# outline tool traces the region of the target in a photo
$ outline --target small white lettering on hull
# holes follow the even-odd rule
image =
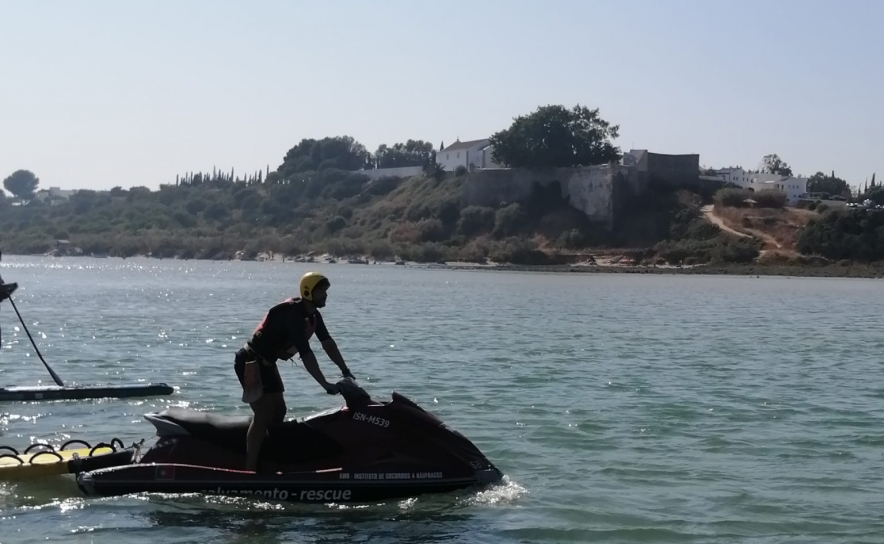
[[[271,489],[225,489],[219,486],[213,489],[202,490],[201,493],[206,494],[231,495],[257,497],[286,501],[290,497],[296,497],[301,501],[329,501],[350,500],[352,496],[352,491],[348,489],[301,490],[299,494],[291,495],[288,490],[275,488]]]
[[[416,472],[415,473],[407,472],[377,473],[339,473],[339,479],[350,480],[401,480],[424,479],[440,479],[444,478],[443,472]]]
[[[302,490],[300,496],[300,500],[305,500],[312,501],[316,500],[321,501],[326,501],[349,500],[351,497],[351,490],[342,490]]]
[[[224,489],[219,486],[214,489],[202,490],[201,493],[206,494],[231,495],[259,497],[271,499],[284,500],[288,500],[290,494],[288,490],[279,490],[278,488],[268,489]]]
[[[353,419],[357,421],[363,421],[374,424],[380,427],[384,428],[389,427],[390,421],[386,419],[375,416],[370,416],[366,414],[359,412],[354,412]]]

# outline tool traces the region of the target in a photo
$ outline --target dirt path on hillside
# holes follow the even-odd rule
[[[726,225],[723,219],[714,214],[714,205],[707,205],[700,208],[706,220],[714,224],[726,232],[742,237],[752,238],[753,236],[759,238],[765,242],[772,245],[778,249],[782,249],[782,245],[773,237],[760,231],[753,229],[748,229],[752,234],[744,232],[738,231]]]
[[[782,249],[782,245],[773,237],[763,232],[753,229],[747,229],[750,233],[754,234],[763,240],[770,244],[772,244],[778,249]]]
[[[705,219],[726,232],[742,237],[751,238],[751,235],[738,231],[726,225],[722,219],[714,214],[713,209],[713,205],[706,205],[701,208],[701,212],[703,213]]]

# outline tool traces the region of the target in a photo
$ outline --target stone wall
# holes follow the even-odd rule
[[[612,228],[624,204],[630,197],[643,195],[651,184],[662,184],[672,188],[684,188],[694,190],[701,190],[709,185],[709,181],[701,181],[699,175],[699,155],[670,155],[650,153],[645,150],[633,150],[626,154],[621,163],[585,167],[538,169],[478,169],[469,173],[465,182],[462,204],[494,207],[504,203],[521,201],[530,198],[535,184],[545,188],[555,182],[559,183],[563,199],[575,208],[585,213],[590,220]]]
[[[494,207],[502,203],[522,201],[530,197],[536,184],[544,189],[555,182],[559,183],[562,198],[575,208],[585,213],[590,220],[603,224],[610,228],[613,224],[615,211],[617,207],[615,200],[618,192],[615,188],[618,184],[631,189],[641,185],[638,172],[634,169],[614,164],[597,166],[569,168],[531,169],[483,169],[470,172],[465,181],[463,197],[463,205],[468,206],[472,205]]]
[[[647,152],[647,171],[652,182],[657,183],[662,183],[675,188],[696,188],[700,182],[699,155],[694,154],[676,155],[661,154]]]

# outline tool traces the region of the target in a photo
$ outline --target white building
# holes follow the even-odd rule
[[[716,170],[716,175],[724,181],[733,183],[745,188],[749,181],[749,176],[751,175],[740,167],[730,167]]]
[[[806,196],[806,189],[808,178],[789,176],[784,176],[777,174],[748,172],[739,167],[731,167],[716,170],[716,177],[724,181],[733,183],[741,187],[752,191],[771,190],[777,190],[786,193],[788,203],[794,205],[801,198]]]
[[[470,170],[471,167],[478,168],[498,168],[502,167],[493,161],[492,154],[493,147],[488,139],[476,140],[462,142],[458,140],[449,146],[437,152],[436,157],[436,162],[444,167],[445,170],[450,172],[455,170],[459,166],[463,166]]]
[[[44,189],[37,191],[35,196],[37,200],[44,201],[48,201],[50,205],[55,205],[68,200],[73,194],[77,192],[76,190],[63,190],[58,187],[50,187],[48,190]]]
[[[789,176],[784,176],[776,174],[761,173],[759,174],[751,174],[749,182],[745,187],[748,189],[756,192],[764,190],[776,190],[786,193],[787,201],[790,205],[796,204],[800,198],[807,196],[807,186],[808,178]]]

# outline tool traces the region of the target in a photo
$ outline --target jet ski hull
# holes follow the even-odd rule
[[[191,493],[254,498],[293,503],[360,503],[407,498],[432,493],[445,493],[498,481],[501,475],[495,468],[460,477],[447,475],[443,472],[345,472],[341,470],[307,473],[281,473],[265,474],[204,466],[158,463],[107,468],[78,474],[77,483],[86,496],[113,496],[144,492],[182,494]]]

